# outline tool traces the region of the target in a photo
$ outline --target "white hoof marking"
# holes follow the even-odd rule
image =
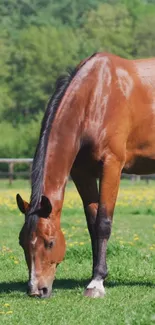
[[[92,280],[87,287],[87,289],[96,289],[95,297],[99,297],[101,295],[105,295],[105,289],[103,285],[103,280]]]

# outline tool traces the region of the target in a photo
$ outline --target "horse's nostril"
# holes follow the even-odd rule
[[[41,290],[43,290],[43,294],[46,295],[48,291],[49,290],[45,287]]]
[[[41,295],[42,296],[46,296],[48,292],[48,288],[46,287],[44,287],[39,290]]]

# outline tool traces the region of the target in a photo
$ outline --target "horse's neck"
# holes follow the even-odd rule
[[[94,74],[91,73],[91,82],[88,88],[88,75],[96,61],[94,59],[89,61],[81,68],[69,86],[57,110],[51,129],[49,137],[45,160],[43,180],[43,193],[48,196],[53,206],[57,206],[57,211],[61,210],[65,185],[73,163],[80,147],[80,143],[85,132],[88,116],[92,119],[92,115],[96,114],[89,109],[92,107],[91,94],[95,94],[93,89],[96,87],[96,77],[99,73],[95,70]]]
[[[81,132],[81,119],[78,110],[74,109],[69,105],[65,109],[65,106],[58,110],[52,126],[48,141],[47,151],[46,153],[44,170],[43,181],[43,192],[50,200],[54,209],[53,213],[60,214],[62,206],[63,199],[65,186],[73,163],[80,146]]]

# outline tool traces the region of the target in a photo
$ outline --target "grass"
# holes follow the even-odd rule
[[[143,182],[132,183],[123,179],[116,206],[112,235],[108,247],[108,260],[109,275],[105,283],[106,295],[104,299],[91,299],[83,297],[83,291],[90,278],[92,265],[91,258],[90,242],[81,202],[75,189],[71,183],[67,187],[62,217],[62,226],[67,242],[67,251],[65,259],[58,268],[56,279],[54,284],[53,297],[47,300],[33,299],[26,295],[27,270],[22,250],[18,244],[18,234],[23,222],[23,217],[17,209],[14,198],[17,191],[24,197],[28,199],[30,191],[28,182],[15,181],[11,187],[7,181],[0,181],[0,324],[18,324],[22,325],[26,324],[75,325],[155,325],[155,220],[154,216],[155,206],[155,182],[151,182],[147,185]]]

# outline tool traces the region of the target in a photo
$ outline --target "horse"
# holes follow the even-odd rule
[[[104,282],[108,273],[107,269],[106,258],[107,243],[111,233],[113,216],[122,172],[129,174],[149,174],[155,172],[155,58],[130,60],[108,53],[98,52],[82,61],[67,77],[59,79],[56,85],[54,93],[47,106],[41,127],[40,135],[34,158],[32,170],[32,187],[30,203],[25,202],[17,193],[17,204],[20,210],[25,216],[25,221],[19,235],[19,241],[24,251],[29,272],[28,295],[44,298],[50,297],[57,266],[64,259],[66,246],[64,236],[61,229],[60,220],[63,203],[65,187],[70,174],[82,200],[88,228],[90,234],[92,250],[92,276],[84,292],[85,296],[95,298],[105,296]],[[99,187],[96,183],[99,178]]]

